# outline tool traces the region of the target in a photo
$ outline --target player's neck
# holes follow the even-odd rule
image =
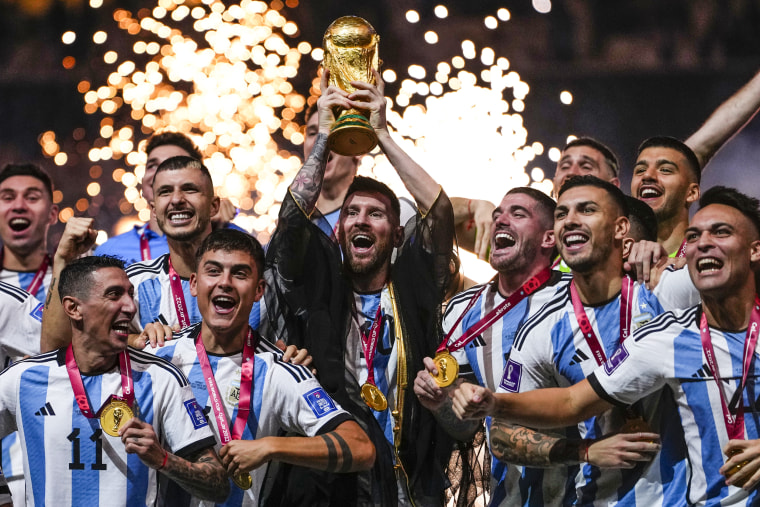
[[[748,327],[754,303],[755,289],[754,291],[754,281],[752,285],[748,283],[739,290],[727,291],[720,294],[711,294],[701,293],[702,305],[709,326],[731,331],[741,331]]]
[[[317,209],[324,213],[328,213],[341,207],[345,198],[349,185],[350,187],[351,180],[344,181],[346,182],[340,181],[330,185],[323,185],[317,201]]]
[[[37,247],[33,248],[31,252],[14,252],[6,246],[3,247],[3,261],[2,269],[6,269],[14,271],[33,271],[39,269],[43,262],[45,257],[48,253],[46,249],[46,244],[43,240]]]
[[[615,297],[621,291],[622,285],[622,266],[613,267],[609,265],[604,269],[596,269],[586,273],[582,273],[572,272],[574,283],[580,298],[584,305],[593,305],[609,301]]]
[[[390,279],[390,265],[389,264],[383,268],[377,270],[376,272],[367,274],[351,274],[351,280],[352,286],[355,292],[362,293],[370,293],[382,290]]]
[[[204,320],[202,326],[201,335],[206,351],[215,354],[232,354],[242,351],[248,329],[247,323],[240,328],[232,329],[211,329]]]
[[[161,236],[165,235],[159,226],[157,221],[152,212],[149,220],[148,225],[149,229],[157,234]]]
[[[195,255],[198,248],[210,231],[195,240],[179,241],[167,237],[167,242],[169,249],[171,262],[174,269],[181,278],[189,278],[194,269],[195,261]]]
[[[678,216],[658,222],[658,237],[657,242],[663,246],[666,252],[670,253],[678,251],[683,241],[686,230],[688,226],[688,214],[684,217]]]
[[[530,279],[534,277],[545,269],[549,268],[548,264],[535,263],[528,270],[524,270],[520,272],[515,272],[501,271],[498,275],[498,292],[505,298],[510,296],[519,289]]]
[[[112,370],[118,362],[118,354],[114,354],[113,351],[104,352],[95,347],[89,346],[81,340],[73,339],[73,350],[78,369],[82,374],[89,375],[98,375]]]

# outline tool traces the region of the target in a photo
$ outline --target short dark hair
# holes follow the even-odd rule
[[[625,195],[620,188],[607,181],[591,175],[581,175],[568,178],[562,186],[558,193],[558,199],[563,193],[572,188],[584,186],[591,186],[605,190],[610,196],[619,209],[620,216],[624,216],[628,217],[629,211]]]
[[[627,216],[631,225],[629,236],[638,241],[644,240],[649,241],[656,242],[658,235],[658,224],[656,216],[652,208],[644,202],[631,196],[625,196],[629,211]]]
[[[563,152],[572,147],[587,146],[599,151],[604,157],[605,161],[615,177],[619,177],[619,165],[617,157],[609,147],[597,140],[590,137],[579,137],[566,144],[562,151]]]
[[[349,199],[351,195],[358,192],[377,193],[386,196],[389,200],[391,205],[391,209],[398,224],[400,221],[400,203],[398,198],[392,190],[385,184],[375,179],[363,176],[355,176],[355,177],[348,189],[341,208],[341,214],[343,213],[342,208]]]
[[[716,186],[709,189],[700,196],[699,204],[701,209],[713,204],[720,204],[732,207],[737,210],[750,220],[760,237],[760,200],[746,195],[733,188],[722,186]]]
[[[52,181],[48,173],[38,166],[34,164],[7,164],[0,172],[0,183],[13,176],[30,176],[40,180],[48,194],[48,195],[52,202],[53,186]]]
[[[59,294],[61,302],[65,296],[70,296],[85,300],[88,298],[93,285],[92,277],[93,273],[101,269],[114,267],[124,270],[124,261],[120,258],[102,255],[83,257],[75,260],[66,266],[61,272],[59,284]]]
[[[688,168],[695,182],[699,184],[701,180],[701,167],[698,158],[692,149],[687,145],[681,141],[673,137],[665,136],[655,136],[645,140],[639,145],[637,153],[637,159],[644,149],[655,147],[659,147],[672,149],[677,151],[685,157],[688,163]]]
[[[193,158],[200,160],[202,160],[203,156],[198,148],[189,137],[182,133],[178,132],[162,132],[164,133],[155,134],[148,139],[145,151],[147,155],[154,149],[160,146],[167,145],[176,146],[184,150]]]
[[[259,241],[254,237],[242,231],[225,228],[212,231],[203,241],[196,252],[195,261],[195,270],[197,271],[202,257],[207,252],[221,250],[227,252],[239,251],[249,254],[254,260],[259,278],[263,278],[265,257],[263,248]]]
[[[200,171],[208,181],[213,194],[213,180],[207,167],[198,159],[186,156],[176,156],[167,159],[160,164],[156,170],[156,175],[162,172],[167,171],[186,169],[194,169]]]
[[[550,197],[543,192],[531,187],[522,186],[513,188],[508,191],[504,196],[515,194],[524,194],[536,201],[538,210],[541,214],[544,222],[548,225],[548,229],[551,229],[554,219],[554,212],[556,208],[556,202]]]
[[[304,116],[304,124],[308,123],[308,122],[313,115],[318,112],[318,108],[316,102],[314,103],[309,105],[305,111]]]

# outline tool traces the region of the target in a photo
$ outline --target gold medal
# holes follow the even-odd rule
[[[726,478],[730,478],[732,476],[740,470],[750,462],[748,461],[744,461],[732,467],[726,474]],[[741,451],[737,449],[727,454],[728,457],[730,458],[735,455],[740,453]],[[746,483],[748,479],[743,480],[738,482],[734,485],[738,487],[743,487],[745,483]]]
[[[364,383],[361,388],[361,396],[365,403],[371,408],[379,412],[386,410],[388,405],[387,400],[378,387],[369,383]]]
[[[253,484],[252,478],[250,473],[244,472],[238,472],[232,475],[232,479],[235,484],[242,490],[246,490],[251,488]]]
[[[624,423],[620,430],[621,433],[647,433],[652,432],[651,427],[647,423],[640,415],[636,417],[628,417]]]
[[[433,360],[438,371],[438,375],[432,375],[436,382],[441,387],[447,387],[454,383],[457,378],[459,366],[455,358],[446,350],[436,354],[435,358]]]
[[[130,420],[134,415],[130,407],[125,401],[119,400],[111,400],[107,405],[103,407],[100,417],[101,427],[104,432],[111,436],[118,437],[118,430]]]

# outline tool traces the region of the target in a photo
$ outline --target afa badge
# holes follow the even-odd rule
[[[519,389],[522,371],[522,365],[514,360],[509,359],[504,371],[503,377],[500,383],[500,387],[506,391],[515,393],[519,391]]]
[[[37,320],[37,321],[42,322],[43,309],[44,305],[43,303],[39,303],[30,314],[30,316]]]
[[[312,390],[303,395],[304,399],[306,400],[316,417],[320,418],[336,410],[337,409],[333,401],[325,392],[322,387],[312,389]]]
[[[194,398],[184,402],[184,405],[191,419],[193,425],[195,429],[198,429],[208,425],[208,422],[201,408],[198,404]]]

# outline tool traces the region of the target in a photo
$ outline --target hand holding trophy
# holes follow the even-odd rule
[[[329,72],[329,84],[350,93],[356,90],[351,81],[362,81],[371,84],[375,83],[374,71],[378,66],[378,47],[379,37],[372,26],[364,19],[354,16],[345,16],[334,21],[325,32],[323,46],[325,53],[323,65]],[[332,127],[328,139],[329,150],[342,155],[351,156],[361,155],[370,152],[378,143],[378,138],[368,119],[366,112],[353,108],[342,111]]]

